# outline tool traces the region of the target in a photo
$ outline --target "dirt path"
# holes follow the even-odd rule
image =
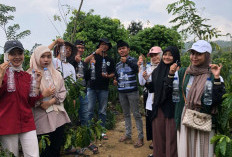
[[[138,148],[134,148],[134,143],[137,139],[137,132],[135,122],[133,117],[131,114],[132,118],[132,125],[133,131],[132,129],[133,134],[132,137],[132,141],[127,143],[123,143],[119,142],[118,141],[119,138],[124,135],[125,129],[125,123],[123,118],[122,115],[118,115],[117,118],[116,128],[113,130],[111,130],[107,131],[107,135],[109,138],[109,140],[105,140],[99,141],[95,144],[99,147],[99,154],[92,155],[94,154],[88,150],[84,151],[86,155],[90,155],[92,157],[147,157],[152,151],[149,147],[150,141],[148,141],[144,140],[145,143],[143,147]],[[145,135],[145,119],[143,116],[144,133]]]

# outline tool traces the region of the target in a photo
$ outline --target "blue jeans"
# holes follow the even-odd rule
[[[88,100],[87,95],[86,93],[85,97],[80,96],[79,98],[80,100],[80,104],[79,115],[81,123],[81,125],[87,125],[88,123]]]
[[[93,118],[94,114],[94,109],[96,104],[96,100],[98,101],[99,105],[98,112],[98,116],[101,121],[102,121],[101,125],[104,127],[105,127],[106,115],[106,110],[108,99],[108,92],[109,94],[108,90],[96,90],[89,88],[87,90],[87,96],[89,101],[88,108],[88,116],[90,121]]]

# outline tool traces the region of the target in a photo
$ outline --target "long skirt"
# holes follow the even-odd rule
[[[178,153],[178,157],[213,157],[214,148],[213,144],[210,144],[210,139],[214,136],[215,132],[213,129],[211,132],[205,132],[190,128],[185,126],[181,124],[180,128],[177,132],[177,137]],[[183,113],[182,111],[182,115],[183,117]],[[185,110],[184,108],[183,111]]]
[[[153,140],[152,139],[152,122],[151,118],[152,120],[151,116],[152,118],[152,113],[151,111],[146,109],[146,102],[148,97],[148,93],[149,92],[145,91],[143,93],[144,111],[145,109],[146,126],[146,133],[147,141]]]
[[[176,130],[174,118],[165,118],[165,117],[162,110],[159,107],[158,111],[157,116],[152,122],[153,132],[153,156],[156,157],[177,157],[177,143]]]

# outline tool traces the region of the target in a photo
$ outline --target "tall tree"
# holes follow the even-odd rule
[[[86,41],[86,47],[88,51],[94,51],[96,48],[96,43],[97,45],[99,39],[103,37],[106,37],[110,39],[113,44],[115,44],[118,40],[122,39],[127,40],[128,38],[128,32],[121,23],[120,20],[116,19],[112,19],[107,17],[103,17],[103,18],[99,15],[93,15],[93,10],[91,10],[87,13],[83,12],[80,12],[79,19],[76,23],[76,28],[77,30],[74,36],[74,40],[79,39]],[[64,39],[68,41],[71,41],[75,20],[75,16],[78,10],[74,10],[73,15],[75,15],[70,18],[71,19],[64,35]]]
[[[9,15],[10,12],[15,12],[16,10],[16,8],[11,6],[3,5],[5,4],[0,4],[0,26],[4,32],[7,39],[8,40],[18,40],[23,38],[31,34],[30,30],[26,30],[22,32],[18,33],[17,33],[20,29],[20,28],[19,24],[17,24],[6,26],[10,23],[9,22],[14,20],[14,16],[13,15]]]
[[[193,1],[189,0],[180,0],[178,1],[177,1],[168,5],[167,8],[168,13],[173,15],[177,17],[170,21],[170,23],[174,23],[177,25],[173,26],[177,29],[181,28],[180,32],[187,37],[189,33],[189,35],[195,35],[194,39],[198,38],[199,39],[209,40],[216,36],[216,38],[220,35],[219,33],[221,32],[214,28],[210,25],[204,24],[210,19],[203,18],[197,13],[197,9],[195,8],[195,4]]]
[[[132,21],[129,26],[128,29],[131,35],[136,35],[139,31],[143,29],[143,25],[141,21],[138,22]]]
[[[150,48],[154,46],[159,46],[163,49],[164,49],[168,46],[172,45],[181,48],[182,44],[181,41],[181,37],[179,33],[174,29],[165,27],[166,26],[160,25],[156,25],[151,28],[146,28],[143,30],[139,31],[136,35],[131,37],[130,40],[131,50],[133,50],[137,52],[138,53],[147,54]]]

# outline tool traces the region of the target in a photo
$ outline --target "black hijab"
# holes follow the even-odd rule
[[[168,51],[170,51],[173,57],[173,62],[169,64],[165,64],[162,59],[157,68],[153,71],[152,76],[152,83],[153,89],[155,94],[154,95],[153,109],[157,109],[158,105],[161,106],[165,99],[164,93],[163,95],[164,79],[168,76],[170,67],[173,63],[178,63],[179,67],[180,65],[180,56],[178,48],[174,46],[169,46],[164,50],[163,54],[167,52]]]

